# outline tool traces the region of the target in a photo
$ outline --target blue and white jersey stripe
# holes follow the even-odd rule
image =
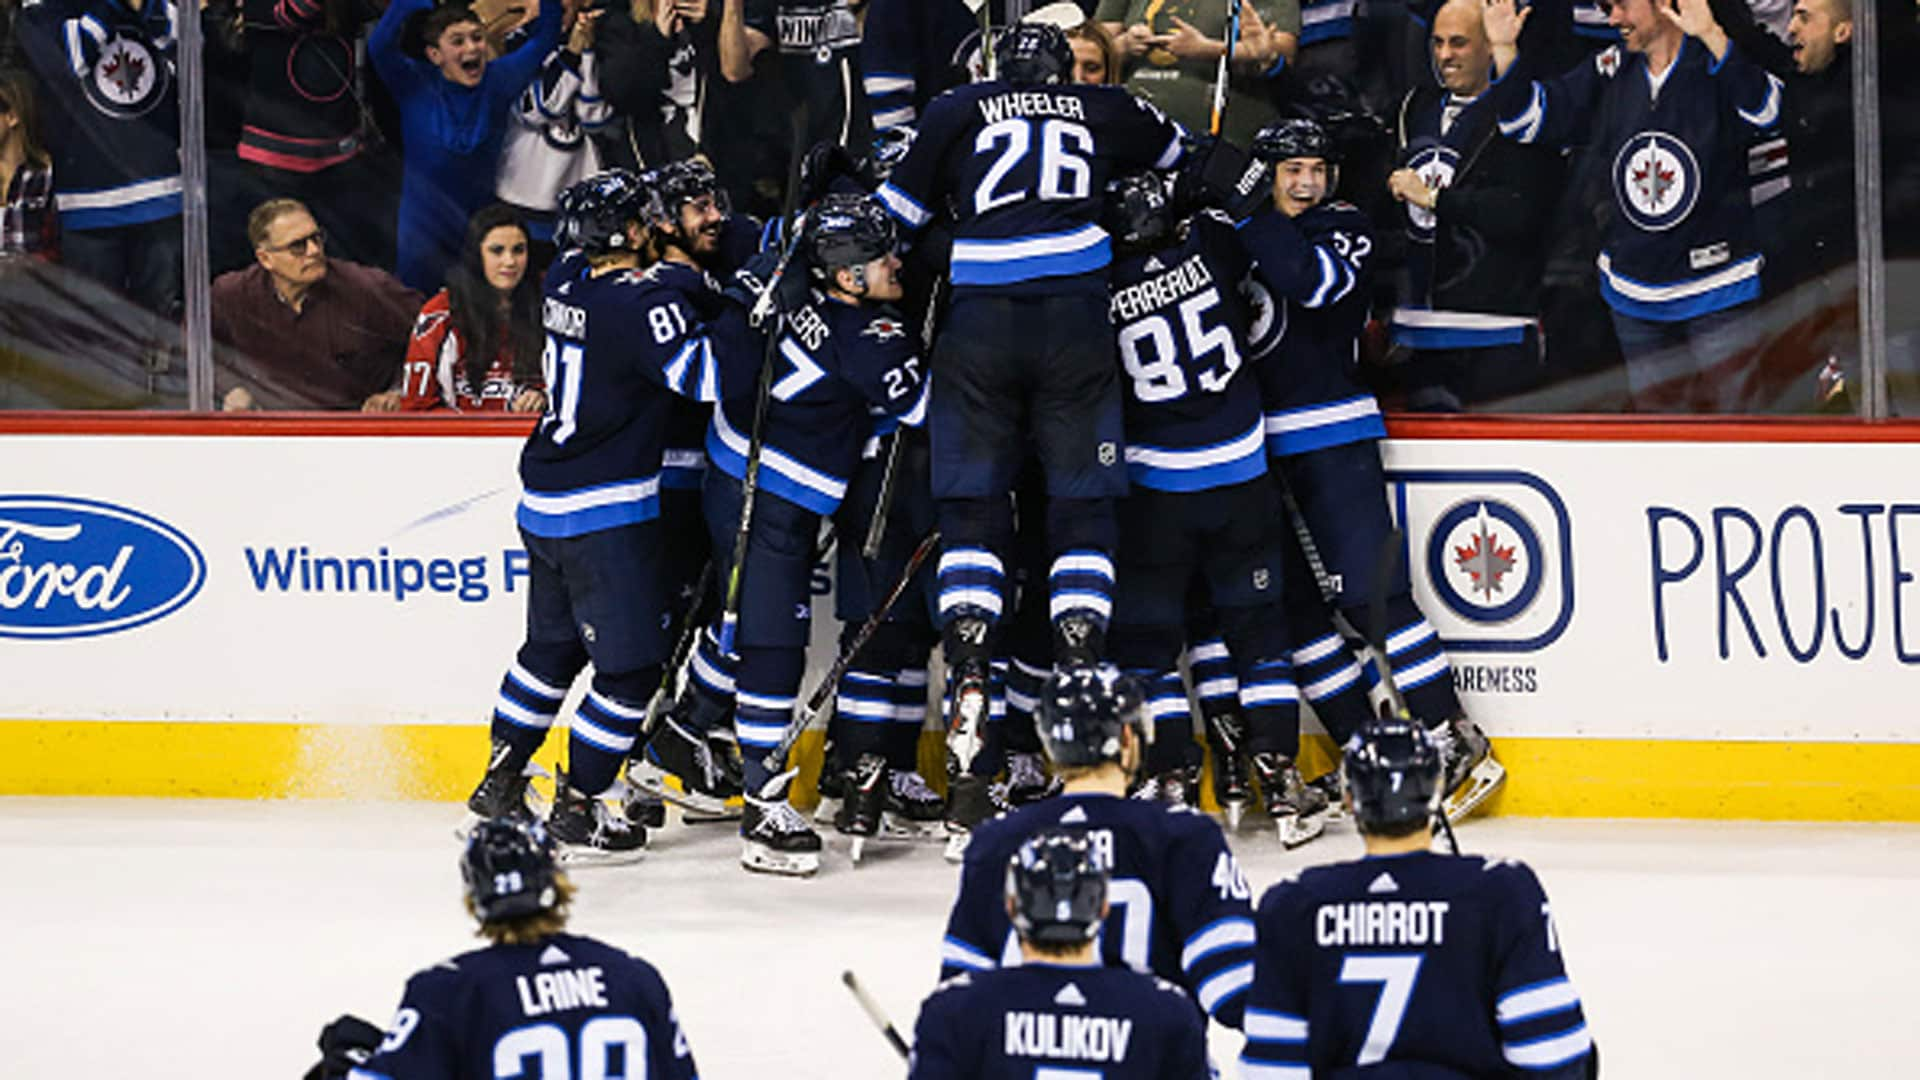
[[[1597,258],[1602,296],[1610,307],[1626,315],[1657,322],[1676,322],[1688,320],[1757,300],[1760,294],[1762,255],[1756,254],[1708,275],[1676,283],[1654,284],[1637,281],[1615,270],[1610,254],[1603,250]]]
[[[1592,1050],[1591,1037],[1585,1025],[1581,1025],[1567,1032],[1521,1043],[1502,1043],[1502,1053],[1506,1060],[1517,1067],[1536,1070],[1553,1068],[1574,1061]]]
[[[661,477],[657,473],[647,477],[561,492],[523,491],[516,517],[520,527],[533,535],[549,538],[566,538],[658,518]]]
[[[953,287],[1006,285],[1040,278],[1074,276],[1104,269],[1112,261],[1109,235],[1096,223],[1069,230],[1000,240],[954,239],[951,250],[950,277]]]
[[[1307,1042],[1310,1030],[1308,1020],[1303,1017],[1275,1011],[1250,1008],[1245,1013],[1243,1029],[1249,1043],[1303,1045]]]
[[[1131,482],[1150,489],[1171,492],[1188,492],[1228,486],[1245,481],[1266,473],[1263,425],[1258,423],[1235,438],[1211,445],[1193,448],[1167,448],[1131,443],[1126,446],[1125,455]]]
[[[867,96],[874,129],[879,130],[912,126],[917,118],[913,103],[917,82],[913,75],[875,72],[863,76],[863,87]]]
[[[1350,36],[1357,4],[1355,0],[1311,0],[1301,6],[1301,29],[1298,40],[1299,45],[1306,46]]]
[[[861,671],[849,671],[842,679],[836,698],[836,715],[860,723],[890,723],[895,717],[896,707],[893,701],[894,684],[892,679],[883,675]]]
[[[1253,961],[1249,961],[1227,968],[1200,983],[1195,989],[1195,997],[1209,1015],[1215,1015],[1229,999],[1244,993],[1253,981]]]
[[[55,201],[62,228],[79,231],[147,223],[179,216],[181,212],[183,185],[180,175],[171,175],[95,190],[57,190]]]
[[[759,483],[765,490],[814,513],[828,516],[836,510],[845,496],[847,480],[815,469],[772,446],[762,446]],[[748,438],[730,427],[723,408],[714,410],[707,444],[708,458],[712,464],[730,476],[744,480],[750,444]]]
[[[1578,993],[1569,979],[1560,977],[1509,992],[1498,999],[1495,1010],[1497,1022],[1504,1026],[1534,1019],[1570,1010],[1580,1005]]]
[[[1406,348],[1427,350],[1480,348],[1523,343],[1529,330],[1537,325],[1536,320],[1520,317],[1406,307],[1399,307],[1391,314],[1390,329],[1393,342]]]
[[[1287,456],[1354,442],[1384,438],[1387,432],[1376,399],[1370,395],[1358,395],[1344,399],[1320,404],[1267,412],[1264,419],[1268,453],[1274,456]]]
[[[1200,961],[1223,950],[1234,948],[1250,948],[1257,939],[1252,919],[1240,916],[1229,916],[1215,921],[1189,937],[1185,943],[1181,957],[1181,967],[1190,973]]]
[[[676,448],[670,447],[663,450],[662,459],[661,486],[665,489],[697,491],[701,488],[707,466],[707,458],[704,450],[697,448]]]
[[[969,970],[993,970],[996,966],[993,960],[980,950],[951,936],[943,938],[941,949],[942,964]]]
[[[875,196],[898,218],[911,228],[918,229],[930,221],[934,215],[907,194],[890,182],[884,184],[875,192]]]

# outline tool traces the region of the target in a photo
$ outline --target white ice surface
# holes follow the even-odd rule
[[[322,1023],[347,1010],[385,1025],[409,973],[474,944],[459,899],[453,805],[46,799],[0,799],[0,1076],[12,1080],[64,1078],[297,1078],[314,1057],[313,1040]],[[1494,820],[1461,830],[1470,850],[1523,858],[1537,869],[1554,903],[1561,939],[1610,1077],[1888,1077],[1920,1075],[1920,827]],[[900,1076],[903,1070],[837,981],[842,968],[854,968],[909,1035],[918,1001],[930,987],[955,874],[932,846],[870,848],[866,866],[850,868],[843,840],[831,839],[822,874],[809,882],[758,877],[740,871],[731,828],[673,823],[639,866],[583,871],[574,927],[650,958],[666,975],[705,1080],[828,1080]],[[1297,865],[1353,856],[1359,842],[1343,830],[1289,855],[1246,834],[1235,844],[1257,891]],[[1215,1053],[1230,1077],[1237,1036],[1215,1029]]]

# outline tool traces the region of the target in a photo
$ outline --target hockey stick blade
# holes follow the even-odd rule
[[[1375,588],[1369,602],[1368,644],[1374,650],[1383,688],[1387,693],[1393,717],[1412,724],[1412,717],[1394,677],[1386,639],[1386,613],[1388,584],[1398,569],[1404,534],[1398,528],[1390,530],[1377,557],[1375,569]],[[1435,815],[1451,854],[1458,856],[1461,850],[1447,814],[1443,811]]]
[[[880,1006],[865,989],[852,970],[844,970],[840,979],[852,994],[862,1009],[887,1040],[889,1044],[903,1060],[910,1060],[911,1047],[900,1034]]]
[[[800,735],[822,711],[851,665],[899,600],[933,551],[940,545],[941,533],[935,528],[921,541],[904,566],[902,572],[882,602],[862,625],[845,651],[839,656],[784,730],[780,739],[764,759],[770,772],[780,772],[784,767],[787,755]]]

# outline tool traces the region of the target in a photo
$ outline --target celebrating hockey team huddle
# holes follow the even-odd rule
[[[883,138],[863,161],[823,144],[798,163],[790,212],[764,226],[733,213],[710,170],[695,160],[645,174],[604,172],[565,191],[543,309],[549,406],[522,453],[519,522],[531,559],[527,637],[500,684],[490,763],[469,804],[483,818],[523,810],[536,752],[578,674],[592,662],[592,685],[569,721],[570,751],[548,824],[569,859],[610,860],[637,854],[671,799],[696,816],[739,816],[746,868],[802,876],[818,870],[821,839],[792,801],[794,736],[833,697],[821,786],[834,826],[855,837],[935,833],[957,861],[976,825],[1055,790],[1032,725],[1038,685],[1050,673],[1116,667],[1140,686],[1151,728],[1134,797],[1197,806],[1205,739],[1217,798],[1237,830],[1255,792],[1285,845],[1306,844],[1323,830],[1336,782],[1299,773],[1303,699],[1338,745],[1373,711],[1368,691],[1386,668],[1444,759],[1449,815],[1470,813],[1501,781],[1486,738],[1462,713],[1445,655],[1396,561],[1377,442],[1385,433],[1377,405],[1352,370],[1374,240],[1364,214],[1329,197],[1339,162],[1327,134],[1311,119],[1282,119],[1258,131],[1249,149],[1191,134],[1121,88],[1069,83],[1073,52],[1057,27],[1021,23],[998,36],[995,77],[936,97],[911,138]],[[831,684],[801,707],[814,566],[831,546],[842,636]],[[936,645],[944,662],[948,774],[931,785],[916,766]]]
[[[1244,1032],[1243,1075],[1260,1079],[1338,1074],[1392,1061],[1433,1076],[1593,1076],[1596,1059],[1537,881],[1520,865],[1430,852],[1434,829],[1477,808],[1505,775],[1455,697],[1447,661],[1396,560],[1379,453],[1380,411],[1350,370],[1373,242],[1364,214],[1330,198],[1336,154],[1314,120],[1282,119],[1259,130],[1248,149],[1191,135],[1122,89],[1066,83],[1073,54],[1057,28],[1020,24],[999,36],[995,77],[935,98],[914,137],[858,162],[827,146],[797,166],[792,210],[763,227],[734,215],[703,165],[600,174],[566,190],[543,306],[549,408],[522,452],[519,522],[531,561],[526,638],[502,680],[464,861],[470,907],[494,945],[415,978],[395,1029],[356,1077],[444,1075],[408,1062],[508,1053],[537,1012],[552,1043],[512,1054],[648,1054],[665,1075],[693,1075],[663,984],[646,964],[562,932],[571,886],[557,866],[629,861],[676,801],[688,818],[738,819],[746,869],[815,874],[824,844],[793,800],[795,739],[829,695],[836,700],[820,784],[833,826],[859,845],[880,835],[941,836],[961,873],[940,953],[942,983],[922,1008],[907,1068],[917,1078],[1085,1075],[1192,1080],[1208,1075],[1207,1022]],[[1258,905],[1232,849],[1255,789],[1274,838],[1291,849],[1319,837],[1339,804],[1357,823],[1369,857],[1282,881]],[[825,688],[802,701],[814,568],[833,547],[841,650]],[[586,665],[594,666],[544,822],[530,786],[534,756]],[[936,647],[943,656],[947,773],[932,785],[916,766]],[[1336,772],[1308,780],[1299,771],[1303,698],[1344,753]],[[1204,741],[1227,828],[1199,812]],[[520,995],[459,989],[510,972]]]

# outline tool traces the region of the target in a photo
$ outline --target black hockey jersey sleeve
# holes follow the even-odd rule
[[[944,981],[924,1002],[915,1026],[913,1047],[909,1060],[909,1080],[970,1080],[978,1076],[978,1046],[967,1037],[962,1012],[968,979],[963,975]]]
[[[1358,210],[1342,203],[1310,209],[1294,220],[1276,210],[1263,210],[1241,226],[1242,240],[1255,262],[1255,275],[1275,295],[1309,309],[1330,308],[1362,288],[1373,249],[1370,226]]]
[[[1162,888],[1165,910],[1180,942],[1180,966],[1187,986],[1206,1013],[1228,1027],[1241,1028],[1247,991],[1254,979],[1255,930],[1250,902],[1251,889],[1218,824],[1201,814],[1173,814],[1168,872]]]
[[[886,307],[869,315],[854,333],[852,344],[843,347],[841,376],[860,390],[868,400],[908,426],[920,426],[925,419],[930,388],[919,346],[919,335],[911,329],[897,311]]]
[[[940,979],[947,980],[971,971],[990,970],[998,966],[1006,941],[1007,921],[1002,908],[1006,858],[999,856],[1001,845],[979,843],[982,838],[976,829],[975,842],[970,844],[941,948]],[[995,857],[988,857],[989,847]]]
[[[446,965],[418,973],[409,979],[400,1004],[381,1044],[365,1064],[350,1071],[348,1080],[451,1080],[459,1074],[461,1063],[461,1024],[444,1010],[454,978]]]
[[[1593,1046],[1577,991],[1566,974],[1549,902],[1532,870],[1521,862],[1488,861],[1485,870],[1493,896],[1495,1017],[1505,1060],[1528,1076],[1572,1080],[1584,1077]]]
[[[1261,930],[1257,943],[1253,980],[1246,997],[1243,1030],[1247,1038],[1241,1057],[1241,1075],[1248,1080],[1301,1080],[1311,1075],[1308,1041],[1309,1027],[1308,992],[1310,977],[1310,942],[1292,935],[1292,929],[1305,924],[1298,911],[1304,901],[1297,878],[1288,878],[1271,887],[1259,902],[1257,921]]]

